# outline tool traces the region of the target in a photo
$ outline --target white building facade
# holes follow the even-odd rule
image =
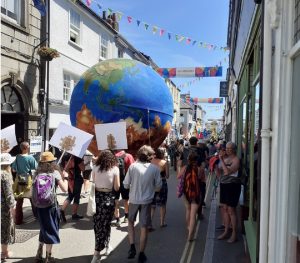
[[[49,41],[50,47],[58,50],[61,56],[52,60],[49,67],[49,110],[48,123],[49,133],[47,137],[51,137],[54,131],[58,126],[59,122],[70,124],[69,111],[69,104],[71,95],[74,87],[82,74],[93,65],[103,60],[122,57],[135,59],[147,64],[151,64],[149,60],[137,50],[129,43],[107,22],[106,17],[101,18],[89,8],[79,1],[54,0],[50,2],[50,28]]]

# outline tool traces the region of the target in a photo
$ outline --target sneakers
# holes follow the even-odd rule
[[[123,221],[123,223],[128,223],[128,218],[125,217]]]
[[[136,250],[134,246],[135,245],[131,245],[130,250],[128,252],[128,259],[133,259],[134,258],[136,254]]]
[[[140,252],[139,255],[138,259],[138,263],[143,263],[147,261],[147,258],[145,254],[143,253],[145,252]]]
[[[113,248],[112,247],[108,245],[109,246],[105,248],[105,256],[108,256],[113,250]]]
[[[84,217],[80,215],[76,214],[73,214],[72,216],[72,220],[77,220],[85,218]]]

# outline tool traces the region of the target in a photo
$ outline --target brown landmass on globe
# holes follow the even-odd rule
[[[167,122],[163,127],[161,123],[160,117],[156,115],[150,131],[141,127],[142,123],[141,122],[137,123],[130,117],[124,120],[119,121],[126,121],[126,131],[128,147],[127,152],[135,156],[137,151],[141,146],[145,145],[151,145],[155,149],[159,147],[162,143],[168,134],[171,128],[171,123]],[[94,136],[88,148],[90,152],[92,152],[96,157],[100,152],[98,149],[96,140],[94,124],[99,124],[104,122],[98,120],[93,116],[91,111],[84,104],[81,109],[76,115],[76,127],[89,133],[94,135]]]

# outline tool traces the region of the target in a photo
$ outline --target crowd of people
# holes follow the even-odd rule
[[[11,254],[7,246],[14,241],[14,224],[19,225],[23,223],[23,215],[22,208],[24,198],[29,198],[32,206],[32,212],[39,222],[40,226],[39,242],[35,262],[43,262],[50,263],[55,261],[52,255],[52,245],[60,243],[59,232],[59,224],[67,221],[66,212],[67,207],[72,203],[72,220],[79,220],[83,218],[78,212],[80,200],[88,195],[91,180],[95,187],[95,199],[96,209],[93,217],[95,240],[94,253],[91,263],[96,263],[101,261],[100,251],[109,249],[111,226],[120,226],[120,197],[124,206],[124,223],[128,224],[128,232],[129,244],[128,259],[136,258],[137,250],[135,244],[135,223],[138,213],[140,230],[138,262],[146,262],[147,258],[145,254],[148,233],[155,230],[152,223],[156,208],[159,207],[161,228],[167,227],[166,217],[168,194],[169,162],[176,172],[178,180],[181,185],[180,192],[183,197],[186,213],[187,241],[194,242],[196,220],[203,220],[203,211],[206,188],[206,173],[210,159],[217,158],[213,165],[220,179],[220,199],[224,231],[217,239],[223,240],[231,233],[228,243],[236,242],[237,236],[237,218],[235,209],[237,205],[241,189],[238,173],[239,169],[239,160],[236,154],[236,145],[230,142],[206,145],[204,141],[191,137],[188,143],[183,140],[178,140],[168,145],[164,145],[154,150],[151,146],[145,145],[140,148],[134,157],[124,151],[103,150],[95,157],[88,150],[83,158],[69,155],[63,156],[62,160],[58,165],[56,156],[50,150],[41,153],[38,163],[29,153],[29,145],[27,141],[20,144],[21,153],[14,158],[8,153],[1,153],[1,259],[9,258]],[[68,194],[62,205],[57,203],[56,192],[57,187]],[[43,249],[46,245],[46,257],[43,261]]]

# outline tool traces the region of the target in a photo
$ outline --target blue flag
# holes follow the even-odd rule
[[[46,14],[46,9],[45,4],[43,0],[33,0],[33,1],[35,8],[37,8],[39,11],[41,15],[41,16],[45,16]]]

